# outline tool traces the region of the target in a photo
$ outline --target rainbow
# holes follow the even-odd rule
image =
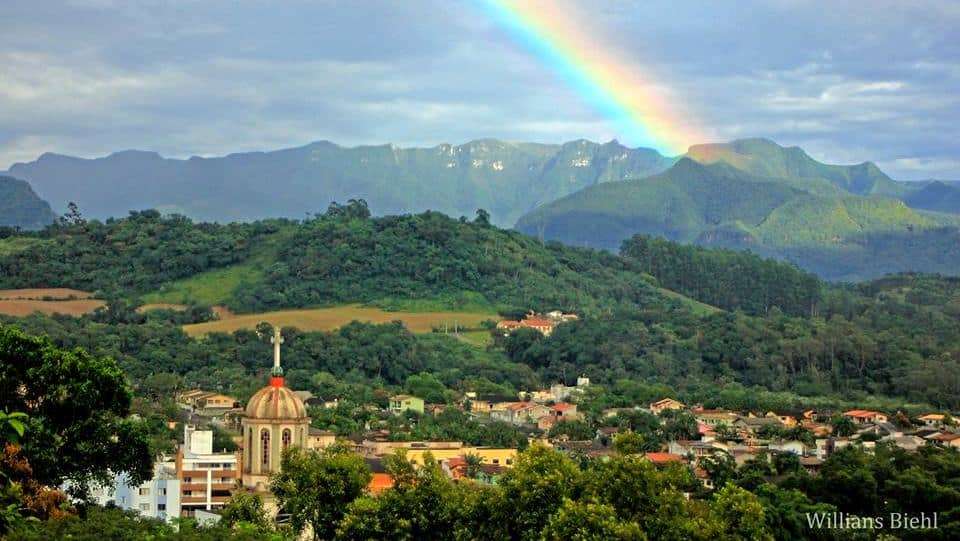
[[[597,45],[595,37],[588,34],[574,16],[575,12],[558,0],[541,1],[507,0],[480,0],[481,5],[492,18],[552,69],[615,128],[626,143],[654,148],[667,155],[683,153],[690,144],[704,140],[686,115],[681,115],[672,108],[662,89],[649,78],[642,77],[638,70]]]

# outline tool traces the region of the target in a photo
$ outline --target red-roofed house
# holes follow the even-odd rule
[[[647,452],[643,454],[645,458],[654,464],[659,466],[674,463],[681,463],[685,462],[684,458],[680,455],[671,453],[657,452]]]
[[[577,410],[577,406],[574,404],[564,402],[560,402],[551,406],[551,413],[557,422],[564,421],[577,420],[581,417]]]

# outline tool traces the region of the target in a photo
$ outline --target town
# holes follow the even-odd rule
[[[453,407],[481,423],[498,421],[520,428],[527,436],[526,446],[537,445],[554,449],[575,458],[603,459],[633,453],[657,467],[681,467],[689,470],[706,490],[715,488],[717,466],[727,461],[733,468],[789,458],[813,476],[831,454],[852,444],[869,451],[879,444],[888,444],[911,453],[925,446],[960,448],[960,429],[949,413],[925,413],[911,418],[903,413],[855,409],[844,411],[739,411],[703,408],[667,397],[645,404],[605,409],[593,416],[578,410],[578,404],[592,387],[589,378],[580,376],[573,387],[558,383],[546,388],[520,392],[517,397],[495,397],[466,392],[456,404],[429,404],[422,398],[406,394],[392,395],[386,408],[372,410],[380,419],[400,418],[413,425],[425,416],[436,416]],[[361,440],[339,439],[333,432],[312,427],[308,412],[338,407],[337,401],[325,401],[307,392],[288,389],[280,362],[282,337],[278,328],[273,338],[274,364],[270,384],[254,394],[245,406],[233,397],[199,389],[185,391],[176,396],[183,418],[169,421],[170,428],[182,427],[182,442],[174,455],[162,457],[154,466],[154,478],[132,487],[122,474],[94,495],[98,503],[133,510],[144,516],[168,520],[189,516],[206,523],[219,521],[218,513],[238,490],[270,498],[269,477],[280,471],[282,454],[291,446],[318,451],[338,443],[361,455],[373,472],[367,490],[374,495],[395,485],[383,459],[398,455],[416,467],[435,459],[450,480],[492,484],[513,465],[521,449],[469,445],[459,441],[410,441],[392,438],[391,431],[371,424]],[[588,437],[550,436],[566,422],[589,427]],[[238,450],[231,452],[213,449],[214,429],[230,435]],[[530,326],[545,334],[561,317],[555,315]],[[651,444],[650,435],[671,426],[669,440]],[[520,327],[513,321],[496,329]]]

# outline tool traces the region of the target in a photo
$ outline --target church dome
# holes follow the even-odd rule
[[[245,410],[245,418],[253,420],[270,420],[297,421],[305,419],[307,415],[306,408],[303,401],[291,390],[282,384],[282,378],[275,378],[281,381],[272,381],[270,385],[259,390],[249,401]]]

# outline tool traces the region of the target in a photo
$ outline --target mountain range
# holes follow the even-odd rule
[[[88,218],[125,216],[130,210],[150,208],[184,214],[196,219],[222,222],[274,217],[299,217],[324,210],[330,202],[363,198],[375,214],[395,214],[435,210],[453,216],[472,216],[478,208],[489,211],[492,221],[541,238],[577,245],[616,250],[624,240],[637,233],[704,245],[744,249],[793,262],[830,280],[857,280],[902,270],[956,273],[960,208],[960,183],[944,181],[903,182],[892,179],[873,163],[834,165],[818,162],[801,149],[754,138],[719,144],[693,145],[684,156],[667,157],[651,149],[626,147],[614,141],[602,144],[581,140],[556,145],[481,139],[458,145],[444,144],[428,148],[400,148],[392,145],[344,147],[325,141],[291,149],[233,154],[211,158],[170,159],[153,152],[130,150],[91,160],[46,152],[33,162],[13,164],[9,174],[29,181],[39,195],[61,211],[73,200]],[[18,223],[36,227],[53,220],[48,208]],[[21,195],[24,210],[39,204]]]
[[[26,229],[37,229],[54,222],[55,216],[49,204],[38,196],[27,182],[7,176],[0,176],[0,226],[15,227]]]
[[[401,148],[391,145],[345,148],[329,142],[317,142],[302,147],[266,152],[241,153],[215,158],[168,159],[152,152],[125,151],[92,160],[47,153],[32,162],[13,164],[9,174],[30,181],[39,194],[59,210],[74,200],[87,217],[102,218],[127,215],[128,211],[149,208],[185,214],[193,218],[218,222],[273,217],[299,217],[324,210],[330,202],[364,197],[375,214],[397,214],[432,209],[453,216],[473,216],[479,207],[489,211],[494,222],[508,227],[529,210],[593,184],[647,176],[664,170],[676,161],[648,148],[630,149],[614,141],[604,144],[580,140],[558,145],[515,143],[486,139],[459,145],[444,144],[430,148]]]

